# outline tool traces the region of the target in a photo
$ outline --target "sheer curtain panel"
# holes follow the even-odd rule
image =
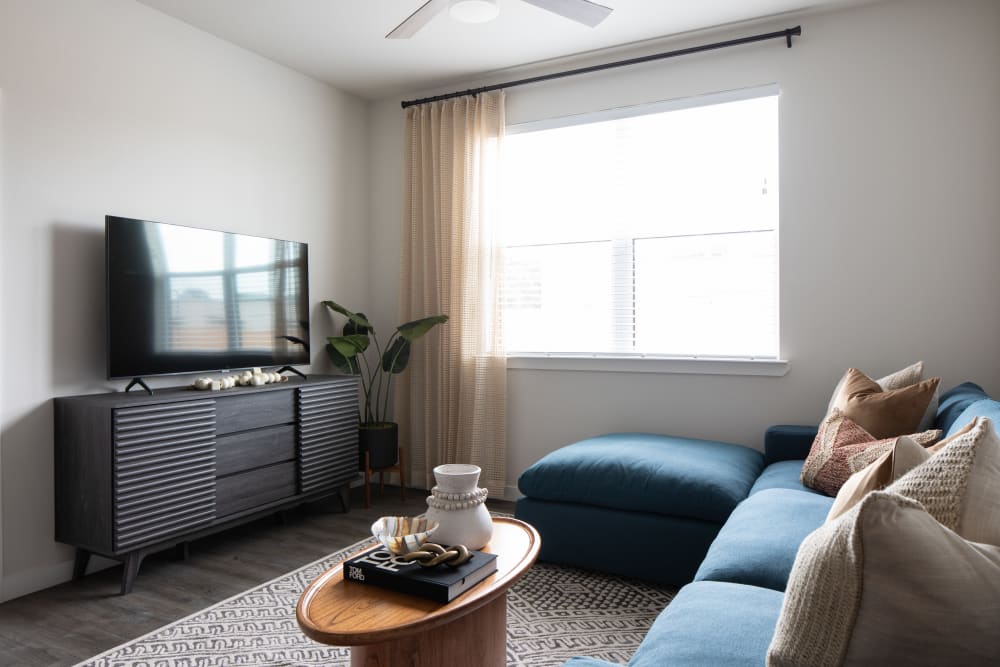
[[[410,366],[397,385],[396,401],[401,443],[408,448],[414,479],[423,478],[429,489],[433,484],[432,468],[443,463],[472,463],[482,468],[480,483],[494,495],[503,494],[506,476],[506,361],[501,339],[500,305],[502,252],[497,236],[499,160],[505,125],[504,92],[498,91],[409,107],[406,111],[404,146],[404,208],[403,217],[400,315],[403,322],[440,313],[450,316],[447,324],[432,331],[425,344],[413,346]]]

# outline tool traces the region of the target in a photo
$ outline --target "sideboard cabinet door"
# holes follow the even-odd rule
[[[215,478],[215,401],[210,399],[115,409],[113,413],[114,465],[113,484],[113,550],[125,551],[162,541],[174,534],[185,532],[211,522],[215,514],[216,483]]]

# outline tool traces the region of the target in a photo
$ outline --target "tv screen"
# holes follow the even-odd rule
[[[106,246],[108,375],[110,379],[309,363],[308,248],[307,244],[113,216],[106,216]]]

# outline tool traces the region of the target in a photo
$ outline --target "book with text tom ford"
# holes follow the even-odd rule
[[[348,560],[343,565],[344,579],[382,587],[444,603],[449,602],[477,584],[497,570],[496,555],[473,550],[470,561],[454,568],[443,564],[432,568],[424,568],[415,561],[409,562],[403,561],[380,546]]]

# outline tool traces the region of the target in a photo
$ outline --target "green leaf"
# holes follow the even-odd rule
[[[360,369],[354,356],[347,357],[340,353],[332,343],[328,343],[326,348],[329,358],[336,368],[342,372],[351,375],[360,375]]]
[[[371,327],[358,324],[355,320],[350,319],[344,324],[343,331],[343,335],[354,335],[356,334],[367,335],[372,332]],[[355,315],[367,321],[367,318],[365,314],[360,312]]]
[[[397,374],[402,372],[407,366],[410,355],[411,345],[410,341],[401,336],[397,336],[383,355],[382,362],[382,370],[389,373]]]
[[[370,331],[374,328],[363,313],[355,313],[331,300],[326,300],[321,303],[332,310],[345,316],[356,325]],[[344,334],[347,335],[346,329]],[[358,333],[363,333],[359,331]]]
[[[327,338],[329,345],[333,346],[340,354],[347,358],[353,358],[366,350],[369,345],[369,339],[367,335],[356,334],[347,336],[331,337]]]
[[[437,315],[424,318],[400,325],[397,329],[400,335],[408,341],[413,341],[425,334],[438,324],[442,324],[448,321],[448,316],[444,315]]]

